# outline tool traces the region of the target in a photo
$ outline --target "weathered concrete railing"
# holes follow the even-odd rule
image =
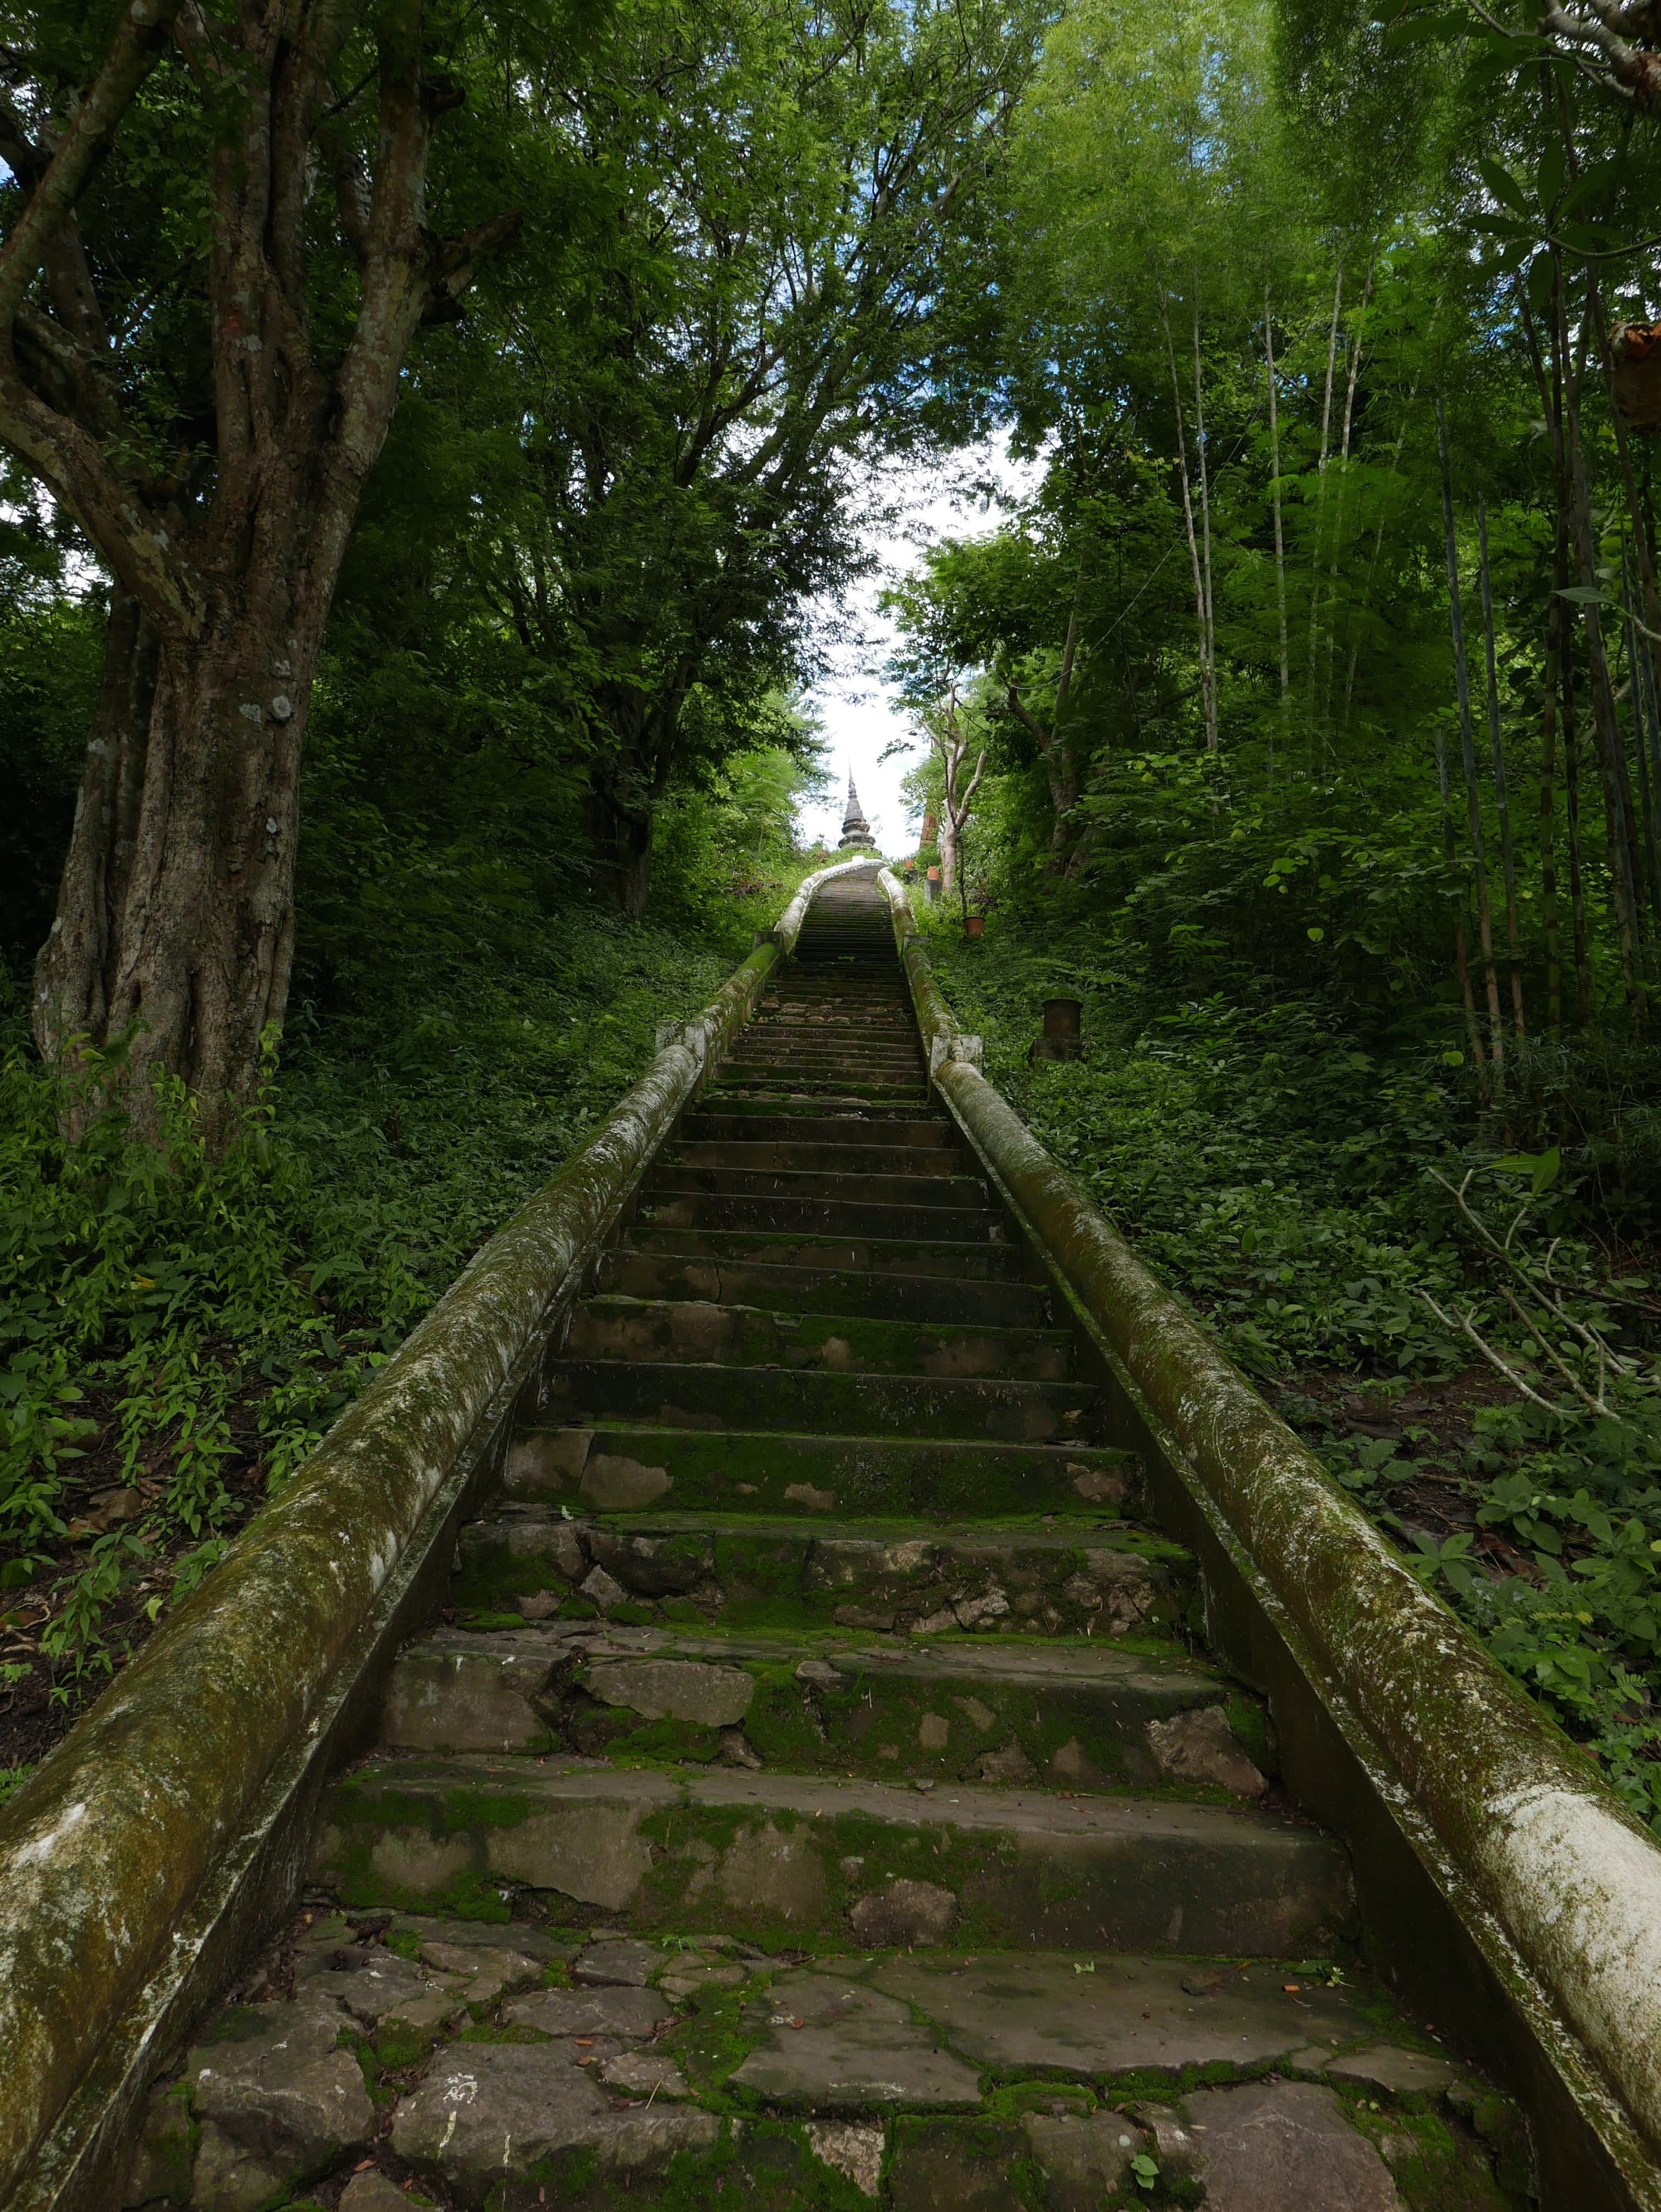
[[[687,1101],[752,1012],[768,970],[793,945],[814,890],[842,866],[809,878],[771,931],[702,1012],[680,1025],[646,1073],[564,1170],[494,1237],[282,1493],[0,1814],[0,2206],[105,2212],[118,2197],[111,2179],[148,2081],[200,2007],[295,1893],[317,1790],[371,1708],[380,1667],[435,1590],[473,1489],[495,1468],[517,1407],[595,1255]]]
[[[1155,1447],[1185,1484],[1307,1684],[1464,1933],[1476,1942],[1491,1978],[1486,2000],[1509,2015],[1497,2054],[1534,2110],[1541,2165],[1561,2176],[1549,2197],[1565,2204],[1661,2204],[1661,1852],[1577,1748],[1414,1576],[1391,1546],[1068,1177],[979,1070],[979,1040],[961,1040],[933,975],[903,888],[882,872],[937,1090],[1105,1355]],[[1297,1794],[1324,1814],[1343,1795],[1306,1759]],[[1420,1977],[1422,1998],[1434,2001],[1434,1976],[1458,1976],[1466,1962],[1446,1952]]]

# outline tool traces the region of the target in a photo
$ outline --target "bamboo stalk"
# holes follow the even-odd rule
[[[1479,937],[1489,1020],[1490,1046],[1497,1087],[1503,1087],[1505,1064],[1504,1033],[1494,954],[1483,821],[1482,815],[1461,604],[1458,562],[1444,399],[1439,387],[1436,405],[1446,562],[1450,588],[1450,615],[1468,821],[1476,900]]]

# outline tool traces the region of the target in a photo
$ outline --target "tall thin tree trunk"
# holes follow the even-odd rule
[[[1198,281],[1196,275],[1193,306],[1193,343],[1197,454],[1201,506],[1204,593],[1203,618],[1206,635],[1205,674],[1207,687],[1205,710],[1208,749],[1215,752],[1220,741],[1216,641],[1214,597],[1208,453],[1206,448]]]
[[[1567,580],[1567,520],[1560,503],[1556,518],[1553,568],[1554,595],[1547,613],[1539,803],[1542,901],[1547,965],[1548,1025],[1555,1035],[1561,1028],[1561,953],[1557,900],[1555,781],[1555,777],[1561,629],[1567,619],[1567,607],[1560,594]]]
[[[1471,983],[1464,909],[1464,889],[1458,859],[1446,743],[1440,720],[1435,726],[1434,749],[1442,823],[1445,865],[1449,883],[1457,894],[1454,913],[1454,963],[1464,1016],[1467,1036],[1474,1066],[1482,1070],[1486,1059]]]
[[[1291,704],[1286,573],[1283,530],[1276,384],[1272,330],[1272,308],[1270,290],[1266,284],[1264,294],[1265,358],[1271,450],[1271,489],[1276,567],[1276,582],[1278,628],[1280,699],[1282,726]],[[1269,776],[1272,782],[1274,769],[1274,737],[1271,725],[1269,744]]]
[[[1191,562],[1197,617],[1203,715],[1206,720],[1207,746],[1212,742],[1207,711],[1209,696],[1207,660],[1209,636],[1203,574],[1193,508],[1180,386],[1165,294],[1160,291],[1160,319],[1170,368],[1184,521]]]
[[[1325,474],[1330,449],[1332,397],[1343,285],[1342,260],[1336,278],[1327,355],[1318,473],[1315,539],[1312,556],[1309,635],[1307,660],[1307,708],[1312,761],[1316,725],[1316,691],[1320,596],[1321,559],[1325,548]]]
[[[1340,448],[1340,471],[1335,502],[1329,580],[1325,675],[1322,711],[1323,726],[1330,730],[1336,654],[1337,592],[1343,548],[1343,518],[1352,446],[1354,407],[1363,349],[1362,337],[1376,266],[1376,250],[1369,260],[1361,307],[1349,349]]]
[[[1576,1014],[1578,1024],[1583,1031],[1591,1022],[1589,932],[1585,906],[1579,798],[1579,752],[1573,706],[1573,624],[1566,618],[1561,624],[1562,656],[1561,674],[1563,721],[1566,820],[1569,866],[1572,928],[1576,985]]]
[[[1479,571],[1484,639],[1488,729],[1500,834],[1506,908],[1506,926],[1513,1024],[1519,1044],[1526,1036],[1519,944],[1515,862],[1499,700],[1492,582],[1484,493],[1478,492]]]
[[[1462,615],[1458,563],[1444,401],[1439,388],[1436,404],[1446,561],[1450,587],[1450,614],[1468,818],[1477,905],[1478,927],[1489,1020],[1491,1049],[1497,1086],[1503,1087],[1505,1063],[1504,1034],[1493,940],[1492,918]]]

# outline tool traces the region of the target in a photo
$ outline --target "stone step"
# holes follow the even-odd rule
[[[746,1262],[741,1259],[682,1258],[619,1247],[606,1255],[600,1270],[598,1290],[639,1298],[699,1298],[768,1309],[781,1315],[818,1313],[933,1322],[1001,1324],[1018,1330],[1052,1326],[1050,1293],[1035,1284],[990,1282],[933,1274],[848,1270]]]
[[[834,1203],[851,1201],[910,1210],[930,1208],[990,1211],[989,1187],[981,1178],[966,1174],[840,1172],[834,1170],[760,1170],[683,1164],[670,1160],[651,1168],[646,1188],[654,1206],[665,1195],[697,1194],[749,1199],[821,1200]]]
[[[809,1231],[782,1234],[759,1228],[691,1227],[660,1221],[637,1222],[626,1231],[626,1244],[619,1248],[694,1259],[826,1267],[842,1272],[943,1276],[962,1280],[1025,1281],[1027,1264],[1021,1248],[1008,1241],[957,1241],[934,1236],[915,1241],[878,1234],[849,1237]],[[937,1216],[930,1216],[930,1227],[938,1229]]]
[[[521,1432],[509,1449],[504,1476],[504,1496],[517,1502],[561,1502],[594,1512],[632,1512],[664,1506],[767,1514],[929,1513],[950,1518],[1041,1513],[1072,1515],[1133,1512],[1142,1501],[1141,1465],[1134,1455],[1118,1449],[894,1438],[802,1436],[768,1431],[706,1431],[613,1422],[597,1428],[534,1428]]]
[[[893,1779],[1044,1784],[1067,1790],[1171,1787],[1246,1800],[1264,1795],[1268,1735],[1260,1711],[1215,1675],[1180,1654],[1132,1653],[1098,1642],[942,1644],[910,1649],[782,1633],[763,1638],[575,1624],[487,1632],[442,1630],[403,1648],[390,1677],[379,1741],[385,1753],[601,1754],[614,1763],[724,1763]]]
[[[456,1608],[476,1617],[468,1625],[516,1625],[535,1615],[566,1619],[621,1618],[627,1626],[720,1624],[725,1630],[844,1627],[905,1638],[1088,1635],[1106,1639],[1168,1635],[1194,1608],[1194,1564],[1182,1548],[1117,1522],[996,1522],[989,1517],[961,1528],[904,1519],[863,1520],[824,1511],[811,1517],[770,1518],[760,1512],[655,1512],[577,1519],[555,1506],[505,1505],[462,1530],[452,1594]]]
[[[683,1143],[825,1143],[852,1146],[870,1146],[879,1150],[914,1147],[925,1152],[949,1149],[957,1142],[955,1126],[941,1117],[912,1109],[903,1115],[874,1114],[861,1109],[832,1115],[775,1109],[748,1113],[690,1110],[682,1119],[677,1138]]]
[[[879,1076],[846,1068],[803,1069],[791,1064],[734,1062],[724,1064],[715,1082],[701,1095],[724,1099],[740,1096],[746,1101],[773,1097],[821,1102],[847,1100],[885,1107],[890,1103],[925,1105],[928,1088],[919,1065],[918,1073]]]
[[[840,1037],[817,1030],[794,1034],[782,1029],[751,1029],[745,1032],[741,1043],[743,1060],[768,1060],[804,1067],[846,1067],[852,1071],[864,1067],[884,1071],[912,1068],[921,1063],[922,1053],[916,1036],[888,1042],[866,1030],[858,1036]]]
[[[1028,1443],[1099,1442],[1095,1428],[1100,1393],[1078,1382],[1023,1382],[1010,1379],[733,1368],[707,1363],[572,1358],[550,1371],[543,1405],[550,1416],[566,1424],[620,1417],[670,1426],[767,1428],[836,1435],[901,1435]]]
[[[659,1226],[704,1230],[766,1230],[795,1236],[963,1243],[1002,1241],[1003,1218],[993,1211],[848,1199],[647,1192],[641,1196],[641,1217]]]
[[[932,1789],[717,1769],[630,1770],[437,1758],[370,1759],[325,1790],[310,1870],[349,1906],[465,1911],[521,1890],[597,1908],[632,1930],[682,1929],[700,1917],[718,1918],[727,1934],[761,1944],[832,1941],[882,1919],[884,1905],[928,1909],[938,1941],[961,1923],[978,1946],[1054,1946],[1276,1959],[1325,1951],[1354,1926],[1349,1868],[1338,1846],[1307,1828],[1258,1808],[1103,1794],[1069,1796],[971,1784]]]
[[[977,1327],[948,1322],[923,1326],[908,1321],[834,1314],[791,1314],[750,1304],[603,1294],[583,1302],[575,1313],[565,1352],[569,1358],[629,1360],[652,1364],[688,1361],[804,1371],[1063,1381],[1072,1372],[1072,1339],[1057,1329]]]
[[[667,1164],[676,1166],[758,1173],[870,1174],[886,1176],[919,1175],[937,1177],[960,1176],[965,1172],[966,1153],[958,1146],[926,1147],[917,1144],[792,1137],[743,1140],[727,1138],[682,1137],[664,1155]]]

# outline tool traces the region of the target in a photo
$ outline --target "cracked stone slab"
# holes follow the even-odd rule
[[[779,1977],[767,1996],[746,2008],[746,2024],[762,2032],[760,2042],[730,2078],[773,2102],[817,2110],[892,2106],[944,2110],[973,2109],[980,2103],[979,2074],[940,2046],[932,2030],[912,2022],[907,2005],[848,1978],[794,1970]]]
[[[656,2172],[678,2151],[706,2151],[717,2140],[718,2123],[705,2112],[655,2102],[649,2108],[618,2106],[559,2045],[455,2044],[433,2061],[422,2084],[397,2106],[390,2138],[397,2155],[440,2176],[465,2207],[480,2208],[505,2179],[524,2174],[539,2160],[573,2151],[589,2151],[603,2172],[621,2176]]]
[[[1204,2184],[1206,2212],[1284,2212],[1291,2205],[1301,2212],[1402,2212],[1402,2201],[1379,2153],[1350,2124],[1334,2091],[1310,2083],[1273,2082],[1197,2092],[1185,2100],[1182,2109],[1194,2143],[1193,2172]]]
[[[304,1988],[341,2002],[357,2021],[374,2029],[394,2020],[420,2031],[437,2030],[465,2008],[468,1986],[456,1972],[436,1972],[378,1945],[338,1950],[314,1966],[303,1982]],[[539,1972],[532,1961],[523,1961],[533,1977]]]
[[[607,1986],[549,1991],[511,2001],[502,2012],[508,2024],[529,2026],[548,2034],[564,2037],[609,2035],[640,2039],[650,2037],[676,2017],[670,2007],[655,1992],[638,1986]]]
[[[955,2047],[981,2067],[1043,2067],[1086,2078],[1224,2063],[1252,2069],[1320,2041],[1331,2051],[1373,2034],[1372,2024],[1342,1990],[1306,1985],[1288,1995],[1283,1969],[1260,1966],[1202,1974],[1183,1960],[1051,1953],[892,1958],[876,1967],[868,1978],[875,1986],[907,2002],[939,2024]]]
[[[667,2099],[672,2101],[689,2100],[694,2095],[676,2063],[667,2054],[660,2051],[630,2050],[604,2059],[599,2075],[607,2086],[631,2095]]]

